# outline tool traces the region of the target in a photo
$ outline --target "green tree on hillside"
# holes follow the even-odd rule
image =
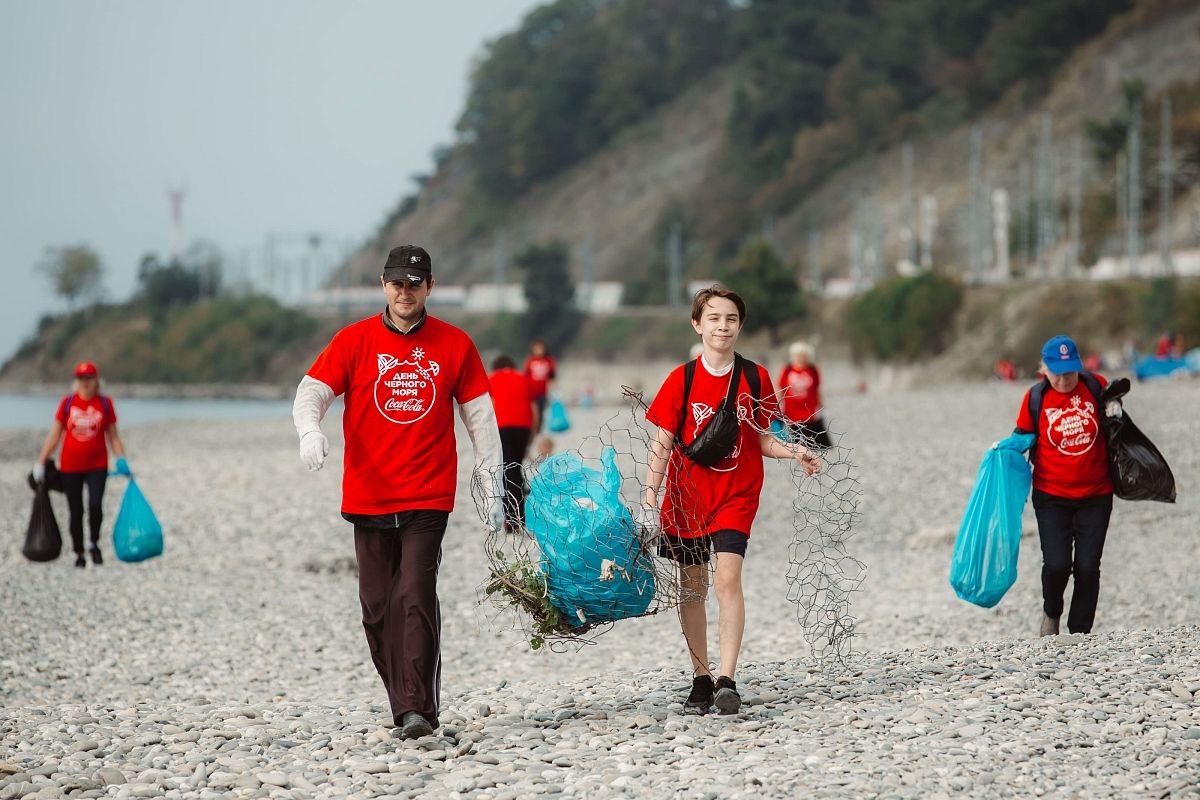
[[[35,268],[44,275],[50,283],[54,292],[67,300],[69,306],[73,311],[78,299],[97,294],[101,287],[103,270],[98,256],[88,245],[73,245],[75,246],[48,247],[42,259]]]
[[[802,320],[807,316],[807,308],[793,270],[786,265],[765,238],[755,238],[746,243],[738,254],[733,268],[721,275],[725,284],[742,296],[747,305],[747,317],[743,328],[748,334],[766,328],[773,345],[780,342],[779,328],[784,323]]]
[[[575,338],[583,319],[583,314],[575,305],[575,289],[569,273],[569,252],[566,243],[557,240],[542,244],[530,244],[514,256],[514,264],[525,271],[524,294],[529,305],[523,319],[527,339],[543,338],[552,352],[560,351]]]

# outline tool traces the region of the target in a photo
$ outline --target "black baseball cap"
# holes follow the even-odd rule
[[[407,281],[415,285],[432,277],[432,269],[430,256],[424,248],[414,245],[403,245],[394,248],[390,251],[386,260],[383,271],[384,282]]]

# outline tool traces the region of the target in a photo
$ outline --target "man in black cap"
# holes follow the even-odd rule
[[[484,513],[489,527],[499,531],[503,525],[501,443],[486,373],[475,345],[463,331],[427,314],[425,305],[434,285],[430,255],[420,246],[404,245],[390,250],[380,279],[387,303],[383,312],[343,328],[320,354],[298,386],[292,417],[300,440],[300,459],[311,471],[322,468],[329,444],[319,425],[336,395],[344,395],[343,436],[345,440],[342,517],[353,524],[363,622],[371,656],[387,690],[394,724],[402,738],[419,738],[437,728],[440,687],[440,616],[436,588],[442,541],[456,494],[457,462],[453,420],[455,402],[474,446],[477,476],[490,493]]]

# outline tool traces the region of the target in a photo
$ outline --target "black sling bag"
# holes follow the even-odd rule
[[[689,417],[688,399],[697,364],[696,360],[691,361],[684,367],[684,388],[680,422],[675,437],[676,444],[687,459],[702,467],[712,467],[730,455],[736,445],[740,431],[740,421],[738,416],[737,399],[741,376],[745,373],[753,398],[757,403],[761,387],[756,364],[736,354],[728,392],[723,402],[707,425],[689,445],[683,445],[682,438],[684,427]]]

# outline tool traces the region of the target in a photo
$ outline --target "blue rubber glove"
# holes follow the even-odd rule
[[[115,474],[119,476],[126,476],[131,477],[132,475],[125,457],[118,457],[115,466]]]

